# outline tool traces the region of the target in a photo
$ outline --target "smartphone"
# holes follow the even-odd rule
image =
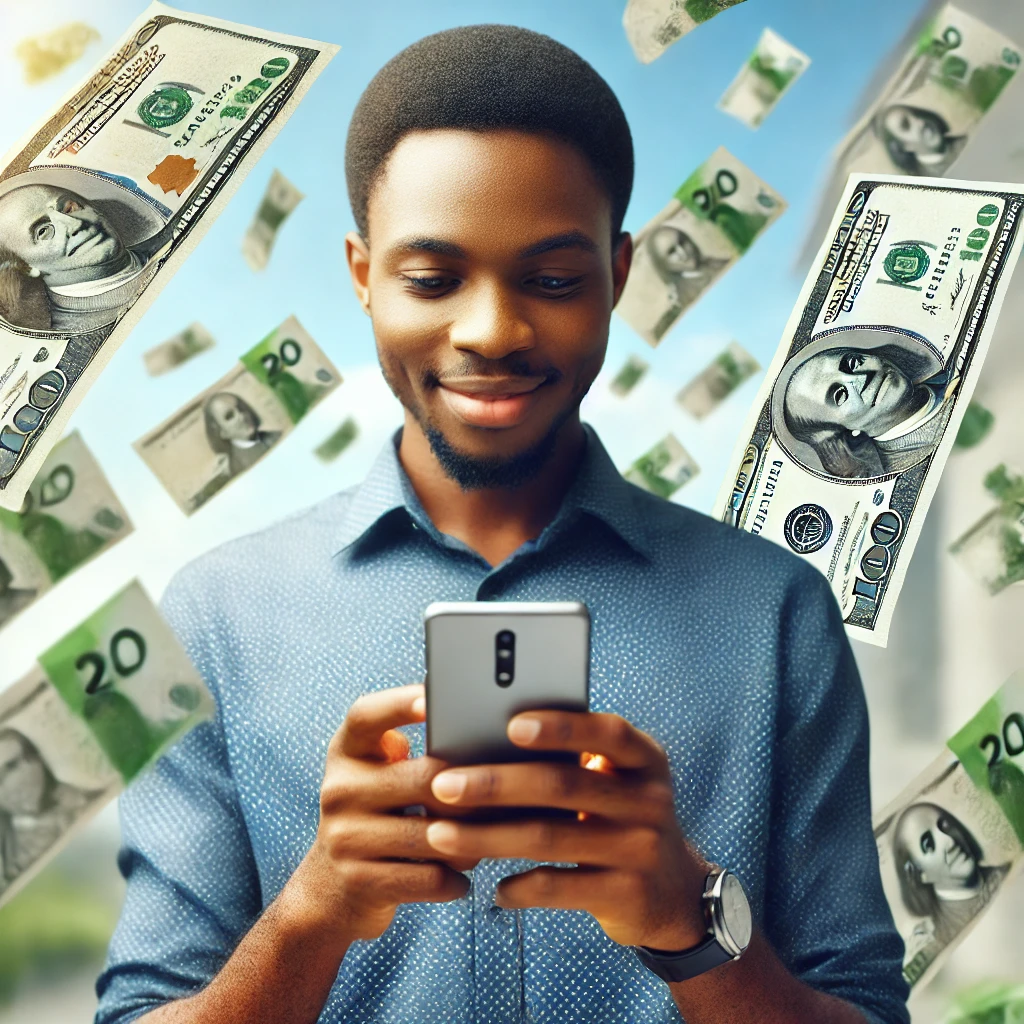
[[[454,764],[495,763],[541,760],[579,764],[579,753],[568,751],[529,751],[510,742],[505,731],[512,716],[531,709],[587,710],[589,706],[590,619],[586,605],[580,602],[482,602],[432,603],[424,613],[426,653],[426,753]],[[500,808],[482,808],[471,813],[475,821],[534,816],[576,817],[576,811],[556,808]]]

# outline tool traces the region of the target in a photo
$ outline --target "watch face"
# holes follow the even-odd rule
[[[730,873],[725,876],[721,890],[720,903],[722,918],[730,936],[740,950],[745,949],[750,941],[752,930],[752,921],[748,901],[739,880]]]

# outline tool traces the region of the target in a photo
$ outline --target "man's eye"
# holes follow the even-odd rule
[[[531,280],[527,283],[536,283],[541,289],[551,292],[562,292],[567,290],[578,284],[582,280],[582,276],[566,277],[551,275],[539,275]]]
[[[405,281],[412,285],[414,290],[424,293],[437,293],[444,290],[454,283],[454,279],[445,277],[435,276],[422,276],[402,275]]]
[[[844,386],[837,386],[832,391],[830,396],[832,404],[833,404],[837,407],[841,406],[848,400],[848,389]]]
[[[36,228],[35,235],[36,241],[48,241],[54,237],[55,230],[54,226],[50,221],[40,225]]]
[[[841,372],[850,374],[856,371],[863,362],[863,357],[857,353],[851,352],[846,354],[841,358],[840,367]]]
[[[62,210],[65,214],[72,213],[82,210],[82,205],[73,199],[66,199],[63,203]]]
[[[934,851],[936,847],[934,837],[931,831],[927,831],[922,834],[920,844],[922,852],[927,853],[935,852]]]

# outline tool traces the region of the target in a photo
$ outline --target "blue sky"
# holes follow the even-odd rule
[[[709,512],[759,376],[749,381],[704,422],[692,421],[671,401],[677,390],[731,340],[736,339],[767,367],[802,283],[794,263],[814,215],[833,149],[850,125],[852,112],[877,65],[906,31],[920,3],[859,0],[855,9],[836,0],[749,0],[695,30],[650,66],[636,61],[620,26],[624,0],[388,0],[376,3],[249,0],[193,0],[190,9],[217,17],[341,44],[337,55],[191,256],[133,331],[71,420],[98,456],[137,526],[135,535],[58,587],[4,633],[0,688],[29,666],[36,653],[135,575],[157,596],[178,566],[216,543],[267,524],[359,480],[401,415],[377,372],[371,325],[354,300],[343,263],[343,235],[353,227],[343,175],[344,140],[350,114],[363,88],[383,62],[420,37],[454,25],[488,21],[518,24],[552,35],[590,61],[617,92],[632,127],[638,170],[625,228],[636,231],[661,208],[687,175],[722,144],[789,200],[789,209],[740,262],[680,321],[657,350],[652,350],[621,320],[613,316],[608,361],[583,409],[622,468],[671,429],[695,457],[702,471],[675,499]],[[130,446],[132,442],[229,369],[239,355],[293,312],[340,368],[346,382],[262,463],[191,518],[184,518]],[[97,62],[146,5],[126,0],[0,2],[0,39],[5,50],[16,40],[86,16],[103,36],[79,62],[48,83],[31,88],[22,83],[18,63],[9,57],[0,63],[0,94],[5,98],[0,149],[7,150]],[[714,106],[766,25],[807,53],[814,62],[756,133]],[[241,238],[275,166],[307,195],[282,230],[267,270],[257,276],[240,255]],[[141,353],[194,320],[204,322],[219,343],[215,349],[156,381],[145,376]],[[325,467],[312,456],[312,448],[349,414],[359,421],[363,435],[337,462]],[[609,394],[607,381],[631,352],[651,362],[652,372],[625,402]]]

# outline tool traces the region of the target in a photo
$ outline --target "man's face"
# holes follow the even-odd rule
[[[215,394],[209,401],[209,414],[216,425],[220,435],[225,440],[250,440],[255,437],[257,429],[251,410],[235,395],[229,393]]]
[[[0,242],[54,284],[65,284],[97,279],[107,275],[109,264],[124,255],[124,247],[116,232],[101,212],[76,193],[53,185],[24,185],[0,197]]]
[[[663,225],[654,231],[649,242],[654,258],[671,272],[680,274],[697,270],[700,263],[700,255],[696,246],[686,234],[671,226]]]
[[[894,105],[884,115],[884,125],[889,134],[899,141],[907,152],[919,154],[924,153],[941,153],[944,147],[944,136],[938,125],[930,118],[924,117],[910,108],[902,105]]]
[[[393,152],[369,203],[369,264],[358,262],[358,236],[348,236],[352,276],[370,311],[382,369],[393,391],[429,438],[434,431],[460,458],[495,464],[521,457],[538,447],[572,416],[599,371],[605,352],[611,310],[624,283],[630,254],[628,243],[620,247],[613,267],[610,201],[585,160],[573,147],[545,136],[524,133],[438,130],[408,134]]]
[[[978,865],[970,851],[970,845],[960,822],[933,804],[919,804],[909,809],[900,820],[899,837],[907,849],[924,882],[932,885],[940,896],[944,892],[950,893],[977,888],[979,881]]]
[[[44,767],[37,757],[29,756],[18,736],[9,733],[0,735],[0,810],[12,814],[38,814],[44,796],[46,780]]]
[[[832,349],[811,357],[794,372],[786,392],[785,402],[788,413],[806,422],[841,427],[851,431],[858,430],[872,437],[880,436],[906,418],[914,384],[893,362],[877,354],[849,349]]]

